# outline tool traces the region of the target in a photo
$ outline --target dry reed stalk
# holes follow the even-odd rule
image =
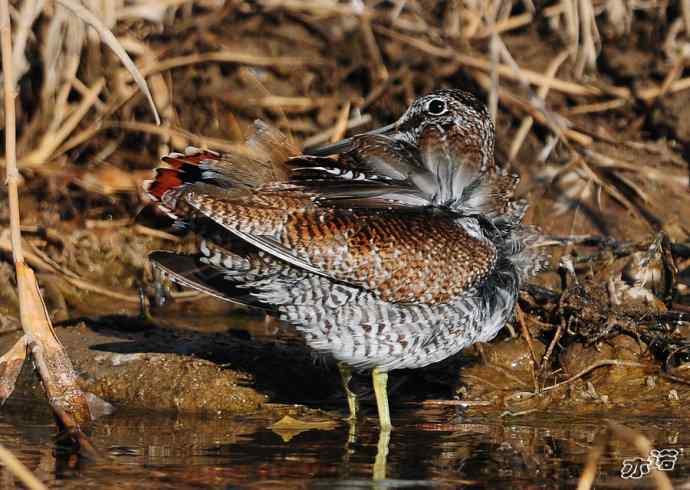
[[[609,155],[598,152],[593,150],[589,150],[586,155],[599,167],[626,171],[636,173],[652,181],[657,181],[677,190],[679,192],[685,191],[687,187],[687,175],[679,173],[675,174],[666,170],[662,171],[652,167],[651,165],[643,166],[614,158]],[[640,191],[640,197],[647,202],[651,199],[644,192]]]
[[[330,128],[330,129],[312,136],[303,142],[303,147],[306,148],[313,147],[328,142],[332,137],[336,128]],[[355,129],[366,124],[370,123],[372,119],[370,115],[366,114],[361,116],[350,119],[347,123],[347,130]]]
[[[30,490],[47,490],[47,487],[11,452],[0,443],[0,462],[24,485]]]
[[[534,392],[536,393],[540,391],[539,383],[536,374],[538,370],[538,360],[535,353],[532,336],[525,321],[524,314],[519,304],[516,309],[516,316],[517,322],[520,327],[522,335],[527,343],[530,354],[530,371],[533,382]]]
[[[374,30],[403,43],[413,47],[432,56],[444,59],[454,60],[461,65],[486,72],[491,72],[491,62],[481,57],[459,53],[453,49],[435,46],[423,40],[397,32],[383,26],[375,25]],[[549,78],[538,72],[524,68],[520,68],[520,74],[515,73],[512,67],[505,64],[497,64],[498,75],[510,80],[519,81],[522,77],[532,85],[547,85],[553,89],[570,95],[591,96],[604,95],[605,91],[592,85],[572,82],[556,78]],[[610,87],[606,91],[620,98],[631,98],[631,91],[624,87]],[[672,85],[669,91],[674,91]]]
[[[605,112],[614,109],[620,108],[626,105],[629,101],[622,99],[614,99],[606,101],[588,104],[583,104],[571,107],[563,111],[567,115],[579,115],[600,112]]]
[[[505,18],[497,22],[492,26],[488,26],[483,29],[476,29],[472,32],[465,32],[463,38],[480,39],[491,36],[494,32],[499,34],[523,27],[533,23],[535,10],[528,8],[529,12]],[[563,14],[565,7],[562,2],[541,9],[541,15],[546,18],[555,17]]]
[[[147,2],[142,2],[131,5],[121,5],[116,7],[116,12],[115,17],[118,19],[124,19],[128,18],[137,19],[144,19],[156,22],[160,22],[163,12],[170,7],[175,7],[193,3],[193,0],[150,0]]]
[[[636,96],[645,101],[650,101],[660,96],[664,91],[664,87],[660,86],[655,86],[639,90]],[[673,82],[666,88],[665,93],[674,93],[682,90],[686,90],[690,88],[690,77],[684,77],[686,78],[679,79]]]
[[[330,139],[332,143],[334,143],[344,138],[347,128],[349,117],[351,105],[351,101],[347,101],[343,106],[339,114]]]
[[[498,108],[499,75],[497,70],[499,59],[499,35],[495,32],[490,36],[489,48],[491,68],[490,73],[490,78],[491,82],[489,87],[488,106],[489,112],[492,122],[496,123]],[[495,18],[492,16],[490,25],[494,26]]]
[[[68,115],[68,99],[73,86],[78,80],[76,77],[80,61],[78,56],[73,56],[68,61],[65,70],[66,79],[57,93],[54,108],[53,116],[51,121],[44,134],[51,134],[58,131],[63,122]],[[80,86],[84,84],[79,82]],[[83,97],[83,91],[80,91]]]
[[[262,0],[260,3],[267,9],[281,9],[301,11],[317,16],[372,16],[373,12],[362,3],[338,4],[334,2],[325,2],[321,0]]]
[[[21,239],[18,191],[19,175],[16,158],[15,99],[14,71],[12,61],[12,46],[8,0],[0,0],[0,30],[4,87],[5,113],[5,140],[7,182],[9,198],[10,220],[10,238],[16,271],[21,323],[26,336],[18,341],[30,349],[34,361],[53,411],[64,426],[71,431],[79,432],[79,424],[92,420],[86,396],[77,385],[77,376],[70,360],[54,331],[41,296],[33,271],[25,262]]]
[[[485,29],[480,31],[472,37],[476,39],[479,39],[491,36],[495,34],[499,34],[528,25],[533,21],[533,14],[527,13],[517,15],[503,19],[490,25]],[[470,38],[470,36],[466,36],[465,37]]]
[[[550,391],[571,383],[575,381],[590,372],[600,367],[607,366],[619,366],[643,368],[651,368],[652,366],[637,362],[614,359],[604,359],[595,362],[582,369],[582,370],[569,378],[565,380],[550,386],[542,388],[542,392]]]
[[[681,0],[681,8],[682,14],[686,35],[690,37],[690,0]]]
[[[31,27],[35,20],[40,15],[43,5],[43,0],[25,0],[21,6],[17,20],[17,25],[15,30],[13,56],[13,65],[15,69],[13,85],[19,80],[29,68],[29,63],[25,56],[27,43],[32,34]]]
[[[573,142],[585,147],[590,147],[593,143],[593,139],[589,136],[585,134],[567,127],[563,124],[554,124],[554,118],[547,118],[543,111],[537,108],[531,103],[520,98],[504,89],[500,88],[498,92],[500,101],[509,107],[513,107],[528,113],[537,122],[550,128],[560,137],[565,140]],[[481,87],[487,89],[491,83],[489,77],[483,73],[479,72],[475,72],[475,78]]]
[[[574,156],[578,165],[575,169],[575,171],[585,182],[593,182],[603,189],[613,198],[626,208],[644,223],[649,224],[644,218],[639,209],[622,193],[615,187],[606,181],[592,169],[588,162],[579,153]]]
[[[90,87],[79,105],[66,120],[61,123],[60,128],[55,132],[47,132],[41,140],[38,147],[25,156],[21,161],[21,167],[33,167],[42,165],[52,157],[56,150],[72,132],[95,103],[101,91],[105,85],[105,81],[102,77]]]
[[[578,482],[577,490],[590,490],[596,478],[597,470],[599,462],[604,453],[609,437],[608,431],[605,431],[597,437],[594,445],[588,452],[586,464]]]
[[[491,80],[491,84],[488,101],[488,106],[492,121],[496,122],[498,107],[498,95],[500,79],[498,71],[499,60],[504,59],[510,63],[512,60],[497,30],[493,29],[496,23],[509,16],[512,1],[504,3],[499,1],[494,3],[490,7],[490,12],[488,16],[488,20],[489,28],[493,30],[489,43],[489,55],[491,66],[490,76]]]
[[[360,30],[371,59],[372,73],[372,80],[379,81],[385,81],[389,76],[389,72],[385,65],[381,52],[373,32],[370,17],[362,16],[360,21],[361,23]]]
[[[70,10],[83,21],[95,29],[104,43],[109,46],[116,55],[131,74],[137,85],[145,96],[148,102],[157,124],[160,124],[160,119],[153,98],[143,77],[136,66],[113,33],[105,26],[103,22],[84,6],[72,0],[57,0],[57,2]]]
[[[577,79],[582,77],[586,68],[591,70],[595,69],[596,61],[598,54],[598,45],[600,45],[600,41],[594,13],[594,8],[590,0],[578,0],[579,13],[579,27],[582,41],[580,51],[579,49],[575,71]]]
[[[571,132],[570,126],[570,122],[562,116],[548,109],[544,101],[543,96],[539,96],[532,91],[528,81],[525,77],[521,68],[513,58],[505,44],[498,37],[499,46],[502,58],[512,69],[523,88],[528,96],[527,101],[533,109],[533,113],[552,129],[557,136],[561,138],[567,134],[568,138],[581,144],[586,141],[586,146],[591,145],[591,138],[587,136],[582,137],[578,132]],[[542,85],[539,90],[545,95],[548,91],[548,85]]]
[[[526,116],[523,119],[510,147],[509,154],[509,158],[512,162],[517,155],[534,122],[534,118],[531,116]],[[553,59],[549,64],[544,74],[549,78],[553,78],[556,74],[559,68],[568,56],[567,51],[564,51]],[[538,90],[537,95],[541,100],[545,100],[549,90],[548,85],[541,85]]]
[[[589,450],[585,467],[578,482],[577,490],[587,490],[591,489],[596,477],[597,469],[600,460],[604,453],[607,446],[612,439],[616,438],[635,449],[641,458],[646,459],[648,458],[652,449],[652,445],[648,438],[641,433],[633,430],[615,421],[607,420],[607,426],[606,430],[597,436],[594,446]],[[651,468],[651,475],[657,489],[662,490],[672,490],[673,487],[667,475],[652,465]]]
[[[16,344],[0,358],[0,402],[6,400],[11,395],[27,355],[27,338],[24,334]]]
[[[323,60],[307,59],[299,57],[279,56],[267,56],[257,55],[245,52],[226,50],[217,51],[198,53],[170,58],[158,61],[151,65],[144,66],[141,71],[144,76],[169,70],[174,68],[196,64],[212,62],[234,63],[253,66],[266,67],[280,67],[293,68],[302,67],[306,65],[321,65],[325,63]]]
[[[38,167],[58,156],[56,152],[81,122],[92,106],[102,111],[109,107],[99,100],[100,90],[94,90],[98,86],[103,87],[104,81],[101,76],[88,88],[75,76],[81,62],[80,56],[85,38],[84,24],[90,25],[103,43],[112,50],[131,75],[139,89],[145,95],[157,124],[160,120],[153,99],[144,78],[119,41],[107,26],[117,21],[114,3],[102,3],[102,20],[83,5],[73,0],[57,0],[48,24],[45,42],[41,47],[41,53],[44,63],[44,81],[41,91],[41,102],[42,108],[23,134],[22,146],[30,148],[20,162],[20,166]],[[43,1],[28,0],[22,4],[15,35],[21,41],[14,46],[15,80],[23,73],[17,73],[16,68],[25,65],[24,54],[27,36],[45,5]],[[83,98],[74,110],[67,101],[73,89],[81,94]]]
[[[255,155],[246,145],[229,142],[225,140],[217,138],[203,136],[181,129],[176,129],[143,122],[131,121],[104,121],[102,124],[95,128],[95,132],[115,128],[123,130],[153,134],[163,137],[175,138],[183,143],[184,146],[191,145],[203,148],[211,148],[217,151],[232,153],[250,157]]]

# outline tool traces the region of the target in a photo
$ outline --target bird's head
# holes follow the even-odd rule
[[[494,170],[494,152],[495,130],[486,106],[475,95],[456,89],[440,89],[416,99],[399,119],[393,123],[308,152],[317,155],[323,155],[346,152],[351,148],[356,139],[368,135],[383,135],[393,140],[404,141],[423,154],[442,152],[451,160],[463,165],[468,165],[481,173]]]

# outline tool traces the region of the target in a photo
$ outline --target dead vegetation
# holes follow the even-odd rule
[[[133,224],[143,201],[140,182],[148,177],[160,154],[189,144],[221,150],[237,145],[255,117],[270,121],[308,147],[395,119],[414,96],[442,86],[464,88],[483,95],[497,122],[499,157],[522,175],[521,193],[531,201],[530,221],[544,230],[543,244],[552,254],[551,269],[523,292],[515,328],[526,344],[505,355],[528,355],[523,370],[508,377],[501,356],[488,352],[484,357],[494,375],[481,366],[464,370],[461,376],[463,401],[517,413],[545,408],[555,401],[606,408],[629,401],[612,381],[628,387],[656,383],[656,398],[640,406],[653,410],[662,398],[668,409],[689,397],[690,259],[690,0],[558,0],[337,1],[325,0],[175,0],[59,1],[19,0],[12,2],[14,48],[12,60],[19,91],[17,102],[18,162],[27,262],[38,271],[51,312],[59,311],[63,320],[81,315],[138,314],[140,293],[153,283],[145,258],[147,249],[189,247],[186,241]],[[104,29],[112,34],[146,79],[163,125],[157,126],[144,96],[117,54],[102,43]],[[18,316],[12,298],[2,296],[0,319]],[[0,245],[4,259],[10,261],[10,236],[3,230]],[[0,205],[3,228],[10,224],[7,209]]]

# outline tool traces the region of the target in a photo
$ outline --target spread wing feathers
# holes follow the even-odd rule
[[[297,150],[280,132],[258,121],[255,134],[240,151],[223,155],[206,150],[192,149],[164,157],[170,167],[158,169],[156,178],[145,187],[156,205],[180,226],[198,230],[198,221],[213,221],[236,236],[265,252],[305,271],[373,292],[384,300],[402,303],[423,302],[437,304],[449,301],[479,282],[493,269],[498,250],[479,225],[482,216],[507,220],[505,228],[512,226],[512,217],[500,217],[502,209],[513,206],[512,193],[517,181],[511,176],[489,175],[485,178],[442,144],[422,155],[407,143],[372,134],[351,138],[348,152],[334,157],[314,156],[296,156]],[[437,208],[441,205],[451,209],[452,213]]]
[[[156,169],[156,176],[154,180],[145,182],[145,189],[153,200],[160,201],[167,191],[188,183],[202,182],[222,187],[243,188],[256,188],[267,183],[287,180],[290,172],[285,163],[291,157],[299,153],[297,146],[275,128],[257,120],[255,124],[255,133],[243,144],[238,144],[234,150],[223,154],[213,151],[190,147],[186,148],[184,153],[171,153],[162,158],[170,167]]]
[[[353,142],[349,151],[331,158],[310,156],[304,155],[292,158],[287,162],[293,171],[293,179],[300,180],[300,170],[318,170],[319,167],[323,167],[321,178],[326,180],[333,179],[387,181],[407,182],[416,185],[427,192],[431,190],[431,184],[420,160],[418,150],[408,143],[381,135],[364,134],[353,138]]]
[[[373,291],[385,300],[400,302],[425,302],[431,304],[447,302],[481,280],[493,267],[496,257],[496,247],[478,232],[478,225],[472,218],[462,222],[437,212],[400,213],[344,210],[331,208],[306,207],[298,208],[259,206],[253,205],[254,195],[238,201],[220,199],[207,193],[186,192],[184,198],[186,203],[213,221],[262,250],[301,268],[340,281]]]
[[[463,161],[463,154],[450,146],[448,139],[442,139],[436,144],[427,146],[423,154],[409,143],[378,134],[365,134],[349,138],[346,152],[331,157],[317,156],[300,156],[291,158],[287,163],[291,171],[290,181],[318,195],[314,202],[321,207],[410,209],[431,206],[447,206],[459,214],[480,214],[491,217],[506,216],[510,221],[519,222],[526,206],[513,204],[514,191],[518,182],[517,175],[496,173],[481,173],[471,161]]]
[[[350,140],[347,152],[333,157],[309,156],[304,155],[292,158],[287,163],[291,171],[289,181],[301,186],[307,191],[319,193],[315,201],[321,207],[334,206],[348,208],[418,208],[432,205],[430,198],[434,191],[433,178],[423,167],[416,149],[404,141],[398,141],[382,135],[367,134],[354,137]]]
[[[257,120],[254,135],[234,152],[223,154],[191,147],[183,153],[173,153],[162,158],[170,167],[157,169],[155,179],[144,184],[150,198],[162,204],[160,208],[172,218],[181,217],[169,203],[177,204],[176,191],[192,184],[209,184],[208,192],[237,194],[239,190],[258,189],[264,191],[299,190],[319,207],[409,209],[437,206],[447,206],[459,213],[499,215],[505,214],[517,181],[514,176],[482,175],[472,165],[463,163],[461,154],[448,148],[447,142],[443,141],[421,155],[417,148],[404,141],[377,134],[366,134],[350,138],[347,152],[332,157],[299,155],[296,147],[277,129]]]

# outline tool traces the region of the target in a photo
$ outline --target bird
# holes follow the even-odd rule
[[[528,203],[514,196],[520,177],[495,163],[495,129],[485,105],[473,94],[458,89],[440,89],[415,99],[395,123],[304,152],[279,130],[257,119],[253,135],[235,151],[224,154],[192,147],[163,157],[165,163],[144,186],[153,207],[178,231],[195,233],[200,239],[196,255],[154,250],[149,257],[153,267],[177,283],[227,301],[265,310],[300,332],[309,347],[336,360],[340,371],[352,421],[358,417],[358,397],[348,388],[353,370],[371,372],[381,430],[392,428],[387,389],[388,372],[398,369],[419,368],[444,360],[476,342],[489,342],[513,316],[521,284],[542,267],[543,259],[535,246],[538,229],[522,223]]]

